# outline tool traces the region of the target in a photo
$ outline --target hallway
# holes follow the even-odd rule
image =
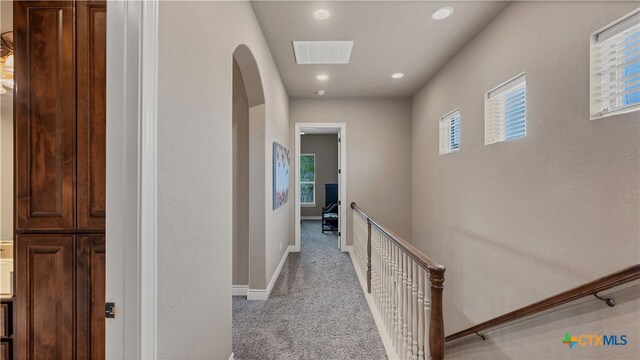
[[[319,221],[303,221],[301,229],[301,253],[290,253],[269,299],[265,301],[248,301],[245,297],[233,296],[233,348],[235,359],[257,360],[264,359],[386,359],[386,353],[349,255],[338,250],[336,235],[322,234]]]

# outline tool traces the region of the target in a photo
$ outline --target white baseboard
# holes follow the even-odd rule
[[[234,354],[233,351],[230,355],[229,360],[234,360]]]
[[[290,244],[285,251],[282,258],[275,271],[266,289],[248,289],[246,294],[248,300],[266,300],[268,299],[278,277],[290,252],[294,252],[295,246]]]
[[[344,252],[348,252],[346,253],[352,254],[353,250],[353,245],[345,245],[342,250]]]
[[[232,295],[235,296],[246,296],[248,291],[248,285],[232,285]]]
[[[361,273],[360,269],[355,264],[353,261],[354,256],[353,253],[353,247],[350,245],[348,251],[352,260],[352,264],[355,270],[362,289],[371,313],[372,314],[387,354],[388,359],[400,359],[393,346],[393,342],[384,325],[384,321],[377,312],[372,294],[367,293],[366,289],[367,285],[366,275]]]
[[[322,220],[322,216],[301,216],[301,220]]]

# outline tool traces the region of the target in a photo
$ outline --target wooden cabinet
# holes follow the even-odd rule
[[[14,300],[15,332],[6,350],[6,356],[18,359],[105,359],[105,251],[106,137],[106,1],[72,1],[14,1],[15,94],[16,272],[16,295]]]
[[[14,3],[15,70],[16,94],[15,98],[16,200],[16,230],[31,229],[52,230],[74,228],[75,185],[74,181],[75,163],[75,81],[74,17],[73,3],[64,1],[27,1]]]
[[[7,360],[12,359],[13,324],[13,298],[4,298],[0,300],[0,360]]]
[[[78,91],[77,100],[77,159],[78,163],[77,180],[77,212],[78,228],[83,229],[103,229],[105,225],[106,137],[106,7],[105,1],[82,1],[77,4],[77,71],[78,75],[77,82]]]
[[[84,319],[77,324],[77,359],[105,359],[104,343],[95,339],[105,339],[105,238],[101,235],[90,235],[88,236],[78,236],[77,250],[77,313],[78,319]]]
[[[9,319],[11,318],[10,314],[9,303],[4,303],[3,301],[0,305],[0,338],[8,337],[11,335]]]
[[[8,339],[2,339],[0,342],[0,360],[11,360],[12,358],[12,354],[11,341]]]
[[[26,235],[17,237],[16,298],[16,314],[17,330],[14,338],[15,350],[19,359],[73,359],[73,353],[75,310],[74,306],[75,248],[75,240],[73,236],[61,235]]]

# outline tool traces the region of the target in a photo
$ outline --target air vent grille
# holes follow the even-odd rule
[[[297,64],[348,64],[351,56],[354,41],[293,41],[294,52]]]

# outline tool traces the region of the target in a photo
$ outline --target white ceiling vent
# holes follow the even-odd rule
[[[347,64],[349,63],[354,41],[293,41],[293,46],[297,64]]]

